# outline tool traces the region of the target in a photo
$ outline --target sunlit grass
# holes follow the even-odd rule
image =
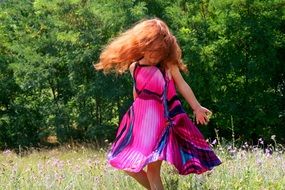
[[[51,150],[42,150],[40,151],[32,150],[26,155],[17,154],[12,151],[6,150],[0,154],[0,189],[22,189],[26,190],[35,189],[87,189],[102,190],[125,189],[135,189],[137,190],[144,189],[131,178],[122,172],[112,168],[106,163],[106,150],[100,149],[88,148],[83,146],[74,148],[62,147]],[[162,166],[162,176],[165,189],[173,190],[178,189],[183,189],[228,190],[234,189],[263,190],[267,189],[278,190],[285,189],[285,156],[283,152],[274,151],[273,154],[265,153],[260,149],[255,148],[250,151],[238,149],[231,151],[224,147],[214,149],[223,162],[220,166],[216,167],[212,172],[208,172],[201,175],[192,175],[182,176],[175,174],[173,168],[165,162]]]

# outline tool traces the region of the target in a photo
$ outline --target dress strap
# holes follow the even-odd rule
[[[137,65],[141,67],[150,67],[154,65],[152,65],[141,64],[138,62],[136,62]]]

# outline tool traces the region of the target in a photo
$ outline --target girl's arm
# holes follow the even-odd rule
[[[199,124],[207,124],[209,120],[209,118],[212,113],[211,111],[204,107],[202,107],[196,98],[192,90],[188,84],[186,83],[181,74],[179,70],[178,66],[171,66],[170,70],[171,74],[171,76],[174,80],[177,89],[180,93],[185,99],[191,107],[192,108],[196,118],[196,123]]]
[[[129,68],[129,70],[133,78],[133,73],[135,66],[136,63],[135,62],[131,64]],[[135,86],[133,86],[133,98],[135,99],[137,95],[135,88]]]
[[[135,88],[134,86],[133,89],[133,95],[134,101],[136,99],[137,95]]]

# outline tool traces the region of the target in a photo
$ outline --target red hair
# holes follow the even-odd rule
[[[102,70],[105,72],[112,70],[114,70],[119,73],[122,73],[129,69],[130,64],[138,60],[143,57],[145,51],[159,51],[159,57],[157,57],[158,62],[160,63],[162,67],[167,67],[170,65],[168,64],[177,65],[181,70],[185,71],[187,70],[181,59],[181,50],[175,38],[171,33],[168,27],[162,20],[155,18],[141,21],[131,28],[114,39],[107,45],[103,51],[100,56],[100,61],[94,66],[96,70]]]

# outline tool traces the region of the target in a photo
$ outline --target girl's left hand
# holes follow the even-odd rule
[[[209,122],[210,116],[211,118],[212,113],[211,111],[204,107],[201,106],[199,107],[198,108],[194,110],[194,113],[196,121],[197,124],[201,124],[205,125]]]

